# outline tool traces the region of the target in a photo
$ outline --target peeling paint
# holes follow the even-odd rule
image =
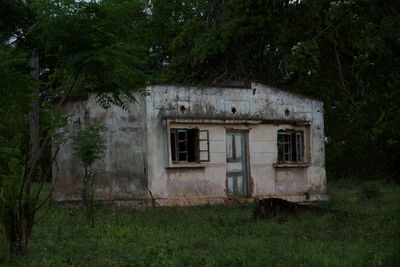
[[[280,90],[258,83],[252,83],[251,88],[225,87],[203,87],[176,85],[153,85],[146,88],[150,96],[137,96],[138,102],[130,104],[128,112],[116,106],[104,111],[97,103],[95,94],[91,94],[87,99],[83,98],[67,101],[63,108],[63,114],[74,114],[69,118],[67,128],[72,132],[80,129],[85,121],[96,121],[108,127],[105,138],[108,146],[103,161],[97,163],[96,167],[99,177],[96,187],[96,196],[110,204],[114,199],[117,206],[124,206],[121,201],[130,202],[125,206],[138,205],[147,205],[151,193],[159,205],[196,205],[250,201],[255,198],[279,197],[292,201],[304,201],[304,192],[309,192],[310,200],[327,199],[326,186],[323,107],[323,103],[317,100]],[[235,199],[227,196],[226,155],[226,132],[231,130],[246,131],[248,190],[248,199]],[[172,163],[170,153],[169,127],[175,128],[207,130],[209,134],[209,162],[181,165]],[[74,201],[80,198],[79,192],[82,176],[82,168],[73,156],[73,150],[69,141],[61,148],[52,172],[60,171],[53,198],[58,201]],[[304,132],[304,165],[295,166],[277,167],[277,133],[281,128]]]

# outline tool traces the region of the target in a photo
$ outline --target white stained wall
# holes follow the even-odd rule
[[[253,195],[260,198],[262,197],[297,194],[303,194],[309,191],[309,186],[308,182],[311,157],[311,142],[312,138],[310,128],[312,126],[295,126],[287,124],[276,125],[268,124],[262,124],[251,127],[249,134],[250,158],[249,162],[251,175],[254,184],[253,191]],[[304,132],[304,166],[294,164],[295,167],[283,167],[278,165],[277,132],[280,130],[286,130],[289,129]]]
[[[152,176],[151,187],[153,196],[159,199],[165,199],[163,203],[170,204],[182,204],[182,200],[186,204],[198,204],[200,198],[207,199],[211,202],[218,201],[225,197],[226,162],[225,151],[225,128],[218,125],[210,124],[175,124],[171,123],[169,127],[182,128],[196,128],[200,130],[209,130],[209,142],[210,162],[202,163],[190,163],[179,166],[179,164],[171,164],[169,158],[169,144],[166,139],[163,146],[157,153],[149,158],[154,162],[161,157],[160,153],[166,154],[164,165],[160,164],[150,172],[158,176]],[[158,173],[153,170],[157,169]]]
[[[258,83],[253,83],[251,88],[213,88],[186,86],[161,85],[149,87],[150,96],[146,98],[147,163],[149,185],[153,195],[161,205],[210,203],[223,201],[226,196],[226,129],[240,129],[248,131],[249,173],[249,185],[251,197],[262,197],[273,196],[302,201],[306,192],[311,195],[311,199],[326,199],[326,186],[322,102],[275,89]],[[210,146],[210,162],[200,166],[186,167],[172,166],[169,157],[169,120],[172,124],[184,121],[179,127],[195,127],[201,130],[209,130]],[[277,167],[273,164],[277,162],[277,133],[278,129],[299,129],[305,132],[305,159],[310,166],[302,167]],[[294,126],[296,121],[303,122],[303,126]],[[233,106],[237,109],[236,115],[231,112]],[[181,106],[186,108],[185,112],[180,111]],[[239,123],[245,120],[252,123]],[[273,119],[280,123],[272,123]]]
[[[191,205],[222,202],[227,199],[226,184],[226,130],[245,130],[247,134],[249,181],[248,187],[251,197],[280,197],[292,200],[303,200],[305,192],[309,193],[312,199],[326,199],[325,153],[324,138],[323,102],[276,89],[254,82],[250,88],[230,88],[166,85],[148,86],[149,96],[138,99],[139,103],[132,105],[129,111],[114,107],[106,111],[97,104],[94,93],[85,99],[76,99],[65,104],[63,113],[71,115],[68,126],[71,132],[78,130],[85,121],[93,121],[101,123],[108,127],[106,138],[108,147],[103,161],[96,165],[99,171],[96,193],[102,199],[113,201],[119,200],[124,201],[150,198],[150,192],[160,205]],[[169,127],[184,128],[194,127],[209,131],[210,162],[187,166],[170,164]],[[66,143],[57,156],[57,162],[53,167],[53,174],[59,173],[53,198],[57,201],[79,200],[82,180],[82,168],[74,157],[71,143]],[[273,166],[277,161],[277,132],[281,129],[294,129],[304,131],[305,160],[310,166],[297,167]],[[181,106],[185,107],[185,112],[181,111]]]

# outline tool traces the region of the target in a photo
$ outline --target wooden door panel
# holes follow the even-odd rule
[[[245,134],[244,132],[227,132],[226,139],[226,151],[227,167],[226,171],[227,179],[227,194],[230,196],[247,196],[247,171]]]

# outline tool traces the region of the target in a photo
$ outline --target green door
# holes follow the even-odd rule
[[[247,196],[247,172],[245,138],[245,132],[226,132],[226,154],[227,166],[226,173],[227,179],[226,183],[228,196],[234,196],[241,197]]]

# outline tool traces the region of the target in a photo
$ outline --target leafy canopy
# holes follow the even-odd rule
[[[79,131],[72,136],[73,143],[75,151],[75,156],[80,159],[84,166],[86,168],[93,165],[96,160],[101,159],[102,154],[106,148],[106,146],[102,136],[106,129],[107,128],[99,124],[89,123],[85,123],[84,129]]]

